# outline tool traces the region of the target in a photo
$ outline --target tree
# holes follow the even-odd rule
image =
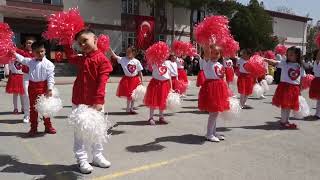
[[[255,0],[251,0],[248,7],[236,2],[230,1],[223,2],[221,1],[209,4],[208,6],[211,10],[216,12],[218,14],[224,15],[228,17],[230,21],[230,25],[231,31],[236,40],[240,43],[240,48],[250,48],[256,50],[264,50],[273,49],[278,42],[273,38],[272,19],[269,14],[265,12],[262,6]]]
[[[316,45],[314,39],[315,41],[315,36],[316,36],[318,32],[318,28],[316,26],[312,26],[312,24],[309,24],[307,27],[307,40],[306,51],[306,55],[310,57],[307,58],[311,59],[311,58],[313,51],[317,49]]]
[[[289,14],[293,14],[294,16],[295,13],[292,8],[291,8],[284,6],[278,6],[276,9],[277,13],[278,12]]]

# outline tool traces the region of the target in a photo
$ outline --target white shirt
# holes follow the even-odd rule
[[[226,68],[233,68],[233,61],[230,59],[225,60],[223,62],[223,66]]]
[[[126,57],[121,57],[117,56],[117,61],[121,66],[124,72],[125,76],[133,77],[138,75],[138,71],[139,72],[143,70],[143,68],[141,64],[140,61],[134,58],[133,59],[129,59]]]
[[[249,72],[245,70],[244,65],[248,62],[244,60],[245,59],[240,58],[237,60],[237,64],[239,67],[239,71],[240,73],[244,73],[249,74]]]
[[[23,74],[22,69],[22,64],[20,62],[16,61],[9,63],[8,66],[10,72],[14,74]]]
[[[184,69],[184,60],[182,58],[178,58],[178,56],[176,60],[178,69]]]
[[[224,69],[223,65],[218,62],[209,61],[205,61],[203,65],[203,69],[206,79],[223,79],[224,77]]]
[[[279,68],[281,68],[281,76],[280,81],[296,85],[300,85],[301,79],[301,77],[305,77],[305,70],[297,63],[292,63],[284,61],[281,61],[278,65]]]
[[[316,77],[320,77],[320,63],[317,64],[316,60],[313,65],[313,70],[315,78]]]
[[[199,64],[200,70],[203,70],[203,64],[205,60],[201,58],[199,60]]]
[[[161,65],[152,65],[152,77],[158,80],[164,81],[162,80],[167,80],[171,79],[170,71],[169,69],[171,62],[167,60]]]
[[[43,57],[42,61],[38,61],[32,58],[26,58],[22,56],[19,54],[15,53],[18,62],[19,62],[29,67],[29,80],[35,82],[47,81],[48,89],[53,89],[54,83],[55,83],[54,78],[54,68],[55,68],[54,64],[45,57]]]
[[[178,76],[178,72],[177,63],[175,62],[170,61],[169,72],[170,70],[171,77],[177,77]]]

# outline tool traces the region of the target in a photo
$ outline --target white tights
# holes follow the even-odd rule
[[[217,112],[210,112],[209,114],[207,128],[207,137],[211,137],[215,135],[216,133],[216,121],[219,113]]]
[[[13,101],[14,109],[18,109],[18,98],[18,94],[13,94]],[[24,99],[23,95],[19,95],[20,96],[21,108],[23,111],[24,109]]]

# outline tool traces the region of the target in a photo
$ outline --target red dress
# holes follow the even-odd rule
[[[141,80],[139,76],[135,76],[131,77],[127,76],[123,76],[119,83],[118,89],[117,90],[117,94],[115,94],[119,97],[123,97],[129,99],[127,100],[132,100],[132,93],[137,87],[137,86],[141,84]]]
[[[229,82],[233,82],[234,78],[234,71],[232,67],[226,67],[225,70],[226,76],[226,80],[229,84]]]
[[[78,74],[73,86],[72,103],[76,105],[83,104],[89,105],[100,104],[104,104],[105,100],[105,92],[106,84],[108,80],[109,76],[113,69],[110,61],[106,57],[100,50],[95,51],[81,57],[75,55],[71,48],[66,47],[65,50],[69,62],[75,64],[79,69]]]
[[[197,80],[196,85],[198,87],[200,87],[204,84],[205,80],[205,76],[203,70],[200,70],[197,76]]]
[[[254,78],[249,74],[244,73],[240,73],[237,81],[238,93],[244,95],[248,96],[252,94],[253,92],[254,82]]]
[[[180,94],[184,94],[187,90],[188,85],[184,82],[181,81],[176,78],[178,77],[173,77],[171,78],[172,82],[172,89],[176,92]]]
[[[273,105],[284,109],[289,109],[297,111],[299,110],[299,103],[300,87],[299,85],[295,85],[288,83],[284,82],[280,82],[273,97],[272,102]]]
[[[156,109],[165,110],[166,108],[166,103],[168,95],[170,91],[171,86],[169,80],[165,80],[163,81],[152,78],[149,84],[148,85],[146,93],[144,100],[144,104],[150,108],[152,109]]]
[[[312,80],[309,92],[309,96],[311,99],[320,100],[320,77],[316,77]]]
[[[23,82],[22,65],[22,64],[16,61],[14,63],[10,63],[9,66],[10,72],[8,80],[6,87],[6,93],[13,94],[18,94],[23,95],[24,93]]]

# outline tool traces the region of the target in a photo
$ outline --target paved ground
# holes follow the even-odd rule
[[[266,100],[258,100],[250,99],[248,103],[255,108],[251,110],[243,110],[240,119],[232,121],[218,121],[218,130],[226,135],[226,141],[218,143],[205,142],[203,137],[207,119],[207,115],[197,111],[197,88],[192,86],[182,107],[174,114],[168,114],[169,125],[152,127],[148,126],[145,121],[148,117],[148,110],[144,107],[139,107],[137,116],[128,116],[124,112],[125,101],[115,97],[117,83],[110,83],[107,88],[107,101],[106,108],[109,113],[109,118],[118,125],[113,129],[113,136],[110,143],[105,146],[105,154],[113,164],[111,168],[107,169],[95,168],[93,173],[89,175],[78,174],[72,152],[73,130],[67,123],[67,117],[71,110],[71,85],[58,85],[64,104],[64,108],[59,115],[54,118],[53,122],[58,131],[57,135],[45,135],[35,138],[26,138],[25,134],[30,126],[21,123],[22,115],[11,115],[12,108],[11,97],[4,93],[4,88],[0,86],[0,134],[1,138],[0,155],[0,179],[20,180],[29,179],[54,179],[63,180],[84,179],[103,180],[108,179],[131,180],[162,180],[166,179],[183,180],[216,180],[229,180],[233,179],[242,180],[320,180],[320,174],[320,121],[314,121],[296,120],[300,130],[279,130],[276,122],[279,117],[279,110],[269,104],[274,90],[274,85]],[[315,105],[314,102],[308,101],[313,109]],[[44,130],[41,124],[39,130]],[[316,110],[312,109],[312,114]]]

